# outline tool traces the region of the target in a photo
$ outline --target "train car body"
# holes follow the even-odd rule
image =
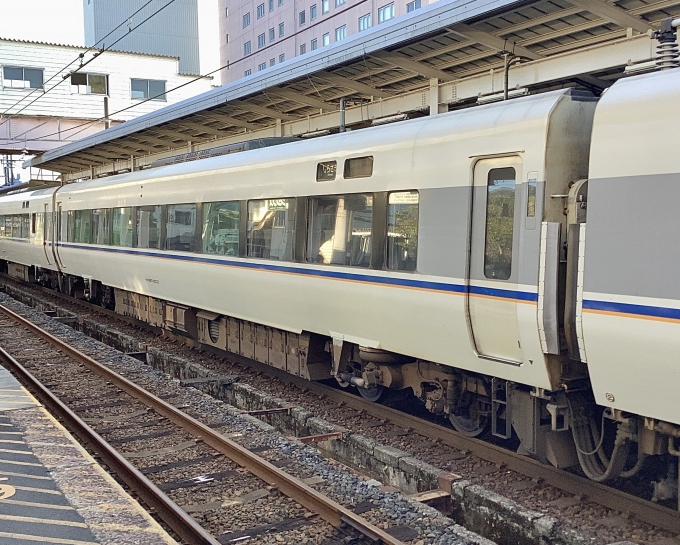
[[[193,337],[203,344],[237,353],[312,380],[335,377],[342,386],[355,385],[363,396],[377,401],[385,391],[410,389],[434,413],[446,415],[460,432],[476,436],[490,426],[494,436],[519,438],[522,451],[561,467],[579,463],[589,477],[599,481],[636,472],[645,456],[675,451],[663,441],[680,433],[680,409],[668,402],[676,388],[680,294],[671,274],[679,254],[671,208],[680,196],[680,168],[668,138],[658,147],[653,131],[680,115],[680,70],[617,81],[599,101],[588,94],[564,90],[374,128],[33,191],[22,191],[0,197],[0,254],[11,275],[35,280],[100,303],[148,323]],[[596,428],[606,418],[617,432],[614,450],[605,453]],[[624,471],[631,445],[638,443],[639,464]]]

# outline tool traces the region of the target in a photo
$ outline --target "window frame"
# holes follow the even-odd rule
[[[322,0],[322,15],[325,14],[327,14],[330,10],[330,0]]]
[[[278,34],[279,38],[284,37],[285,35],[285,24],[284,22],[280,22],[278,26]]]
[[[80,73],[82,72],[76,72],[71,74],[71,94],[77,94],[101,96],[109,96],[109,87],[108,74],[88,72]],[[91,91],[90,76],[100,76],[104,78],[105,93],[97,93]],[[80,91],[80,87],[83,87],[83,84],[73,84],[73,78],[78,75],[84,75],[86,78],[85,89],[84,93]],[[76,87],[76,90],[74,91],[73,87]]]
[[[368,13],[358,18],[358,28],[360,32],[371,28],[372,24],[372,13]],[[364,23],[367,22],[367,25],[363,26],[363,28],[362,29],[362,24]]]
[[[31,67],[27,66],[7,65],[3,65],[2,78],[3,89],[39,90],[44,88],[44,68]],[[30,79],[27,79],[25,74],[26,70],[37,71],[41,71],[41,82],[39,86],[35,87],[30,87]],[[5,73],[5,69],[22,69],[22,79],[18,80],[6,77]],[[21,81],[28,84],[28,85],[19,86],[7,85],[7,81]]]
[[[297,204],[298,199],[294,197],[282,197],[284,198],[266,199],[251,199],[246,201],[245,214],[247,223],[246,232],[246,240],[245,257],[252,259],[260,259],[269,261],[292,262],[296,262],[296,239],[299,235],[297,232],[297,219],[299,212]],[[293,207],[292,218],[286,218],[284,228],[286,235],[290,235],[290,240],[286,239],[285,247],[277,249],[283,251],[285,257],[281,258],[271,256],[272,247],[271,242],[272,238],[270,236],[269,256],[265,257],[261,255],[254,255],[256,246],[253,235],[255,231],[253,228],[255,223],[251,218],[251,205],[258,203],[266,203],[267,207],[267,211],[277,211],[279,210],[269,208],[272,203],[280,203],[286,200],[286,206],[285,210],[290,210],[291,202]],[[279,216],[272,216],[272,224],[277,222]],[[262,253],[267,250],[266,244],[262,246]],[[265,220],[266,214],[258,221],[261,222]],[[277,227],[273,225],[269,229],[273,230]],[[290,256],[286,257],[287,252]]]
[[[347,25],[345,24],[335,29],[335,40],[336,42],[341,41],[347,37]]]
[[[413,273],[417,272],[417,260],[419,236],[420,218],[420,194],[418,190],[414,189],[410,190],[398,190],[387,192],[387,228],[385,250],[385,267],[387,270]],[[415,231],[415,258],[413,261],[413,268],[399,268],[393,266],[393,245],[391,244],[390,230],[391,207],[400,204],[396,203],[391,204],[390,199],[394,194],[417,194],[418,202],[413,204],[417,206],[416,210]],[[396,218],[394,221],[394,228],[396,231]],[[396,217],[396,212],[392,215]],[[391,238],[396,238],[396,234]]]
[[[166,94],[167,95],[166,83],[168,82],[165,80],[158,80],[139,78],[130,78],[130,94],[131,100],[149,100],[160,101],[167,102]],[[138,97],[133,96],[133,91],[132,87],[134,81],[141,82],[146,82],[146,96]],[[164,91],[163,93],[154,97],[151,96],[151,83],[162,83]]]
[[[247,13],[243,15],[243,24],[242,28],[247,28],[251,23],[251,21],[250,12],[247,12]]]
[[[252,50],[252,45],[250,40],[248,40],[248,41],[244,43],[244,54],[243,56],[245,57],[251,54]]]
[[[311,40],[310,45],[310,50],[313,51],[317,49],[318,47],[318,42],[317,38],[315,38]]]
[[[256,11],[256,15],[257,19],[262,19],[265,15],[265,5],[266,4],[262,3],[257,6]]]
[[[266,62],[264,63],[259,63],[258,66],[258,71],[262,71],[266,69],[267,68],[267,64]]]
[[[331,45],[330,44],[330,33],[324,33],[322,37],[322,42],[323,46]]]
[[[266,45],[266,37],[265,33],[263,33],[258,35],[258,49],[260,49]]]
[[[390,3],[386,4],[378,9],[378,22],[379,24],[387,21],[395,17],[396,11],[395,13],[395,8],[394,1]],[[389,14],[389,17],[385,17],[386,14]]]
[[[517,169],[513,166],[491,168],[487,174],[486,195],[484,223],[483,275],[485,279],[506,281],[512,279],[513,271],[514,243],[516,216],[515,211],[518,204],[518,188]],[[489,252],[489,248],[491,239],[490,234],[491,219],[510,218],[509,247],[507,243],[507,236],[503,237],[506,243],[503,247],[499,228],[498,240],[492,241],[494,245],[502,248],[500,254],[501,255],[509,248],[509,259],[499,262],[501,266],[507,265],[507,276],[495,274],[504,269],[496,269],[491,266],[492,257]],[[500,215],[490,215],[492,181],[509,182],[510,178],[500,176],[499,171],[513,171],[512,188],[512,207],[505,205],[508,203],[502,203]],[[499,177],[493,177],[497,172]]]
[[[309,7],[310,12],[310,22],[315,20],[317,17],[317,4],[314,4]]]

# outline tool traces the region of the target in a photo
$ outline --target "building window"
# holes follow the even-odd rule
[[[329,12],[330,0],[322,0],[322,14],[325,14]]]
[[[346,2],[346,0],[335,0],[335,6],[338,7],[345,4]]]
[[[306,52],[306,44],[301,44],[299,50],[300,48],[300,55],[305,54]]]
[[[257,17],[258,19],[264,17],[265,13],[265,5],[263,4],[261,4],[257,6]]]
[[[346,37],[346,25],[344,25],[335,29],[335,37],[336,41],[340,41]]]
[[[272,42],[275,40],[275,32],[274,28],[270,28],[269,31],[269,41]]]
[[[283,4],[283,0],[278,0],[278,6],[282,6]]]
[[[251,42],[249,41],[244,43],[244,56],[246,56],[250,54],[251,52]]]
[[[225,9],[225,17],[229,18],[229,9],[227,6]]]
[[[166,101],[166,82],[161,80],[131,79],[131,99],[149,99],[162,101]]]
[[[245,28],[250,25],[250,13],[245,13],[247,14],[243,15],[243,28]]]
[[[265,34],[263,33],[259,35],[258,36],[258,48],[261,48],[265,46],[266,41]]]
[[[329,45],[330,41],[329,33],[325,33],[322,38],[323,46],[325,46]]]
[[[104,95],[108,94],[107,75],[98,74],[82,73],[76,72],[71,75],[71,92],[79,94],[93,94]]]
[[[244,77],[246,76],[250,76],[252,72],[251,69],[249,69],[244,71]]]
[[[317,49],[317,39],[315,38],[311,40],[311,48],[310,46],[311,51],[313,51]]]
[[[416,10],[421,8],[421,0],[414,0],[414,1],[407,3],[407,13],[409,13]]]
[[[371,27],[371,13],[368,13],[358,19],[358,23],[359,31],[367,30],[367,29]]]
[[[378,10],[379,23],[384,22],[394,17],[395,11],[394,6],[394,2],[389,4],[382,7]]]
[[[303,10],[299,12],[299,26],[303,26],[305,23],[305,11]]]
[[[312,21],[316,19],[317,15],[317,7],[315,3],[314,5],[310,6],[310,21]]]
[[[269,62],[270,66],[271,67],[275,66],[275,58],[271,58]]]
[[[274,0],[269,0],[268,4],[269,8],[269,10],[271,13],[274,9]]]
[[[39,89],[43,87],[43,69],[16,67],[3,67],[3,88],[10,88],[33,89]]]
[[[227,33],[225,37],[225,43],[229,43],[229,34]]]
[[[284,23],[280,23],[278,29],[279,27],[279,37],[283,37],[285,33],[285,28]]]
[[[279,63],[283,63],[285,60],[285,54],[280,54],[279,57]]]
[[[262,63],[258,65],[258,71],[262,71],[266,69],[266,63]]]

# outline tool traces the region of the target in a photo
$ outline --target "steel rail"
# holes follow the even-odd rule
[[[33,323],[0,304],[0,312],[5,314],[66,354],[82,363],[91,370],[99,374],[116,386],[170,420],[264,481],[275,487],[284,494],[320,516],[333,526],[340,527],[344,522],[371,539],[389,545],[405,545],[401,541],[339,504],[235,442],[223,436],[209,427],[106,367],[90,357],[57,338]],[[204,543],[219,543],[213,540]]]
[[[51,413],[64,421],[79,438],[95,450],[102,459],[148,506],[152,507],[164,522],[184,540],[191,545],[221,545],[173,501],[149,480],[98,434],[55,396],[32,374],[0,346],[0,361],[18,377],[25,387],[35,394],[41,403],[49,409]]]

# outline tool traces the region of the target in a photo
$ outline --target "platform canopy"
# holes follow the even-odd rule
[[[61,172],[64,180],[71,181],[147,167],[157,159],[263,137],[311,135],[337,131],[340,124],[340,101],[347,98],[346,126],[356,129],[381,121],[434,114],[502,97],[505,55],[510,54],[509,84],[510,96],[569,86],[584,88],[596,94],[627,73],[651,68],[657,42],[650,37],[662,19],[680,15],[680,0],[539,0],[519,2],[504,0],[440,0],[424,8],[211,91],[103,131],[30,160],[30,166]]]

